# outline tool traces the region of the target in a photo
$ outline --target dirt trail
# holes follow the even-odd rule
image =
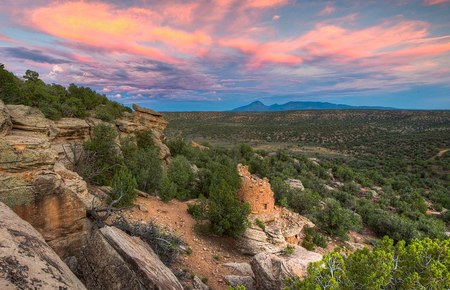
[[[212,289],[226,289],[227,285],[223,278],[224,275],[237,273],[221,264],[228,262],[248,262],[252,257],[242,255],[237,249],[233,239],[225,237],[221,237],[205,236],[197,233],[194,229],[195,221],[187,211],[187,203],[174,200],[166,204],[155,197],[145,198],[139,197],[135,203],[142,209],[134,208],[123,213],[124,217],[131,221],[145,222],[152,221],[164,229],[181,237],[193,251],[190,255],[185,254],[181,255],[178,262],[173,265],[172,269],[185,269],[201,278],[206,278],[208,286]]]

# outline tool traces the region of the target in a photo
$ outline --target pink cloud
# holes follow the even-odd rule
[[[246,2],[246,6],[250,7],[251,8],[265,8],[281,6],[286,4],[289,2],[286,0],[248,0],[244,2]]]
[[[437,5],[448,3],[450,2],[450,0],[424,0],[424,4],[428,6]]]
[[[13,41],[11,38],[5,35],[0,33],[0,41],[5,42],[9,42]]]
[[[331,14],[335,12],[336,8],[332,5],[331,4],[327,4],[318,14],[318,16],[326,16]]]
[[[101,3],[67,2],[67,3],[34,9],[29,13],[31,25],[40,30],[51,35],[72,41],[117,52],[142,55],[156,60],[173,63],[177,62],[177,58],[158,47],[157,43],[162,43],[169,46],[171,51],[180,52],[186,52],[188,48],[192,49],[199,45],[208,45],[211,41],[210,37],[202,31],[185,31],[161,25],[161,15],[152,10],[140,8],[118,9],[110,5]],[[184,5],[163,10],[166,15],[172,15],[178,11],[183,10]],[[186,12],[178,18],[181,23],[191,21],[190,12]]]

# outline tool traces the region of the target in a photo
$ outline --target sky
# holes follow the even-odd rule
[[[0,4],[0,61],[7,69],[21,77],[27,69],[37,71],[45,82],[67,85],[71,83],[90,87],[114,100],[128,105],[135,103],[162,111],[227,110],[259,100],[268,105],[293,101],[323,101],[356,105],[373,105],[412,109],[450,109],[450,0],[385,1],[381,0],[306,1],[284,0],[254,0],[164,1],[142,0],[79,1],[3,0]]]

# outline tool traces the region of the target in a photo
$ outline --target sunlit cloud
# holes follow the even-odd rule
[[[437,5],[448,3],[450,2],[450,0],[424,0],[424,4],[428,6]]]

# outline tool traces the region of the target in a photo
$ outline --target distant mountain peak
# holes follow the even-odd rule
[[[275,104],[268,106],[264,104],[261,101],[257,100],[249,104],[233,109],[232,112],[261,112],[276,111],[299,110],[349,110],[353,109],[376,110],[395,110],[395,108],[376,106],[353,106],[342,104],[335,104],[327,102],[307,101],[291,101],[284,104]]]

